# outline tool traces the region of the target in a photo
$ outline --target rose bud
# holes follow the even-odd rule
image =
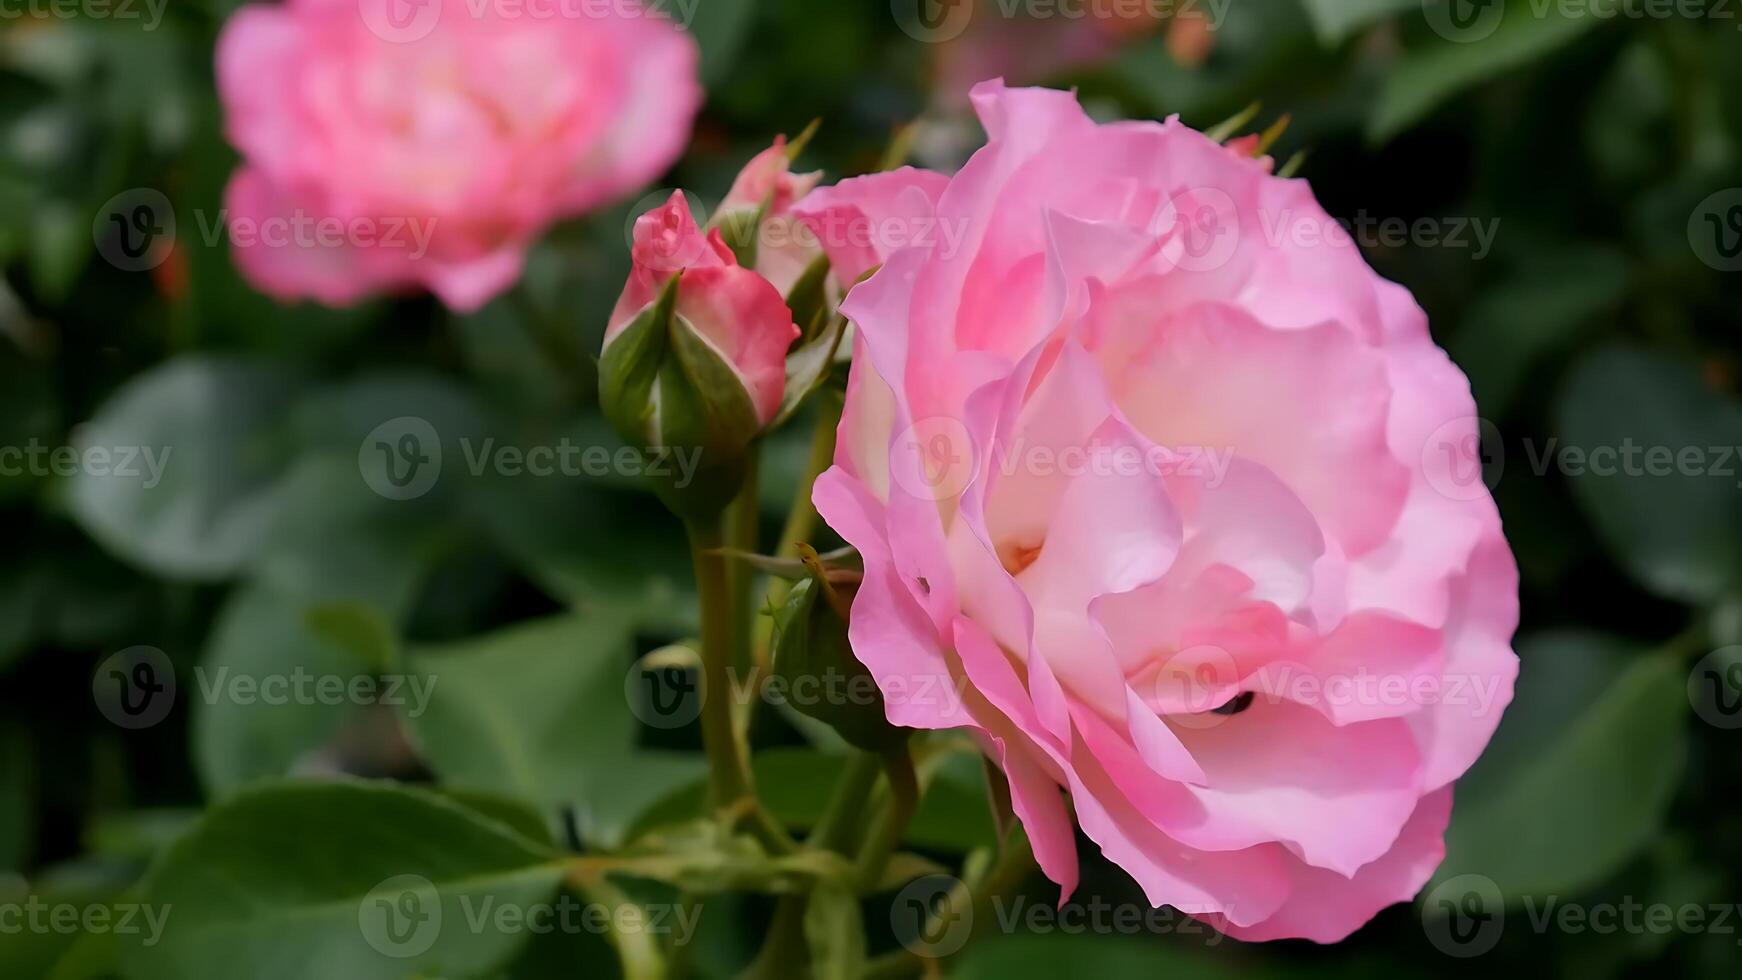
[[[629,445],[648,452],[696,453],[699,466],[693,484],[663,483],[658,487],[669,506],[685,517],[705,516],[724,506],[738,489],[745,450],[779,411],[784,390],[786,352],[799,332],[779,291],[755,271],[741,267],[718,231],[703,235],[680,191],[663,205],[640,217],[635,224],[632,273],[609,321],[600,362],[601,401],[607,418]]]
[[[808,133],[789,145],[784,137],[777,137],[772,146],[756,155],[739,174],[712,221],[743,265],[756,269],[784,295],[788,295],[821,254],[813,238],[793,219],[792,206],[820,183],[822,172],[795,174],[790,171],[791,162],[808,141]]]
[[[800,713],[829,725],[849,743],[865,751],[878,752],[902,742],[911,732],[893,726],[886,720],[883,695],[862,663],[856,660],[849,649],[847,615],[857,583],[849,580],[833,581],[814,550],[801,545],[799,550],[809,576],[796,583],[775,615],[774,673],[785,685],[789,705]]]

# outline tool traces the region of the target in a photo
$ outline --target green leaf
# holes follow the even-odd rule
[[[263,365],[192,355],[162,364],[124,385],[79,432],[79,446],[137,452],[130,470],[138,476],[100,475],[87,466],[68,481],[68,501],[73,515],[101,544],[130,561],[161,575],[201,579],[221,578],[234,572],[259,552],[277,504],[273,483],[286,466],[287,444],[274,424],[296,390],[295,381],[280,370]],[[148,466],[147,449],[161,468],[156,483]],[[117,471],[125,461],[113,459]]]
[[[1545,55],[1570,42],[1604,21],[1588,7],[1513,1],[1504,5],[1504,13],[1488,35],[1481,25],[1472,29],[1482,33],[1467,41],[1438,36],[1407,51],[1386,76],[1367,132],[1374,142],[1385,142],[1420,121],[1438,106],[1464,90]],[[1471,5],[1469,0],[1435,0],[1441,2]]]
[[[637,725],[624,694],[630,664],[630,617],[623,610],[603,610],[531,622],[472,640],[407,651],[410,672],[434,678],[434,687],[425,712],[404,716],[412,738],[445,785],[473,791],[486,791],[532,801],[549,812],[572,807],[582,831],[599,840],[613,840],[631,814],[676,783],[694,777],[700,761],[636,748]]]
[[[82,942],[78,933],[49,929],[10,928],[0,932],[0,974],[9,978],[61,980],[55,971],[65,958],[82,955],[75,950]],[[123,889],[111,882],[81,880],[27,884],[23,880],[0,877],[0,904],[18,907],[33,895],[44,905],[74,910],[82,919],[87,909],[112,903]]]
[[[1302,0],[1318,36],[1326,46],[1333,46],[1361,29],[1388,17],[1406,11],[1419,11],[1421,0]]]
[[[1560,442],[1542,451],[1558,453],[1563,468],[1568,468],[1565,452],[1582,451],[1589,461],[1568,477],[1574,495],[1617,561],[1650,591],[1676,599],[1700,603],[1716,598],[1739,580],[1737,540],[1742,540],[1742,498],[1732,464],[1726,467],[1723,447],[1742,446],[1742,408],[1708,388],[1697,365],[1671,357],[1627,348],[1607,348],[1587,356],[1574,368],[1558,407]],[[1674,461],[1686,450],[1699,465],[1696,471]],[[1633,462],[1611,456],[1634,449]]]
[[[379,672],[389,671],[398,660],[398,638],[391,624],[375,609],[367,604],[352,602],[334,602],[311,606],[304,615],[307,628],[314,636],[350,654],[358,663],[366,665]]]
[[[1520,269],[1520,274],[1480,293],[1470,305],[1448,346],[1452,356],[1470,376],[1480,414],[1491,420],[1506,416],[1533,366],[1545,356],[1577,339],[1582,331],[1620,304],[1628,290],[1630,270],[1625,255],[1609,248],[1558,243]]]
[[[667,516],[652,495],[578,484],[573,481],[496,477],[474,481],[466,505],[486,534],[533,583],[558,602],[585,610],[599,608],[629,612],[641,628],[667,638],[693,634],[698,628],[688,545],[680,524]]]
[[[192,739],[195,764],[206,787],[216,794],[226,794],[253,780],[287,775],[326,746],[346,722],[367,706],[350,701],[351,681],[374,674],[374,666],[317,634],[309,625],[306,604],[269,587],[248,586],[233,594],[220,613],[201,663],[193,678],[182,677],[177,696],[193,703]]]
[[[493,908],[530,906],[552,900],[564,872],[563,857],[497,822],[432,793],[378,783],[342,782],[326,784],[279,783],[252,789],[212,809],[195,831],[172,847],[142,885],[145,904],[174,910],[157,945],[122,936],[129,980],[227,980],[233,978],[343,977],[347,980],[392,980],[419,975],[456,977],[480,974],[505,965],[531,934],[474,925]]]
[[[1668,655],[1640,656],[1573,717],[1548,733],[1547,724],[1532,717],[1538,710],[1557,722],[1568,702],[1552,700],[1553,676],[1521,691],[1496,739],[1529,741],[1529,756],[1501,778],[1460,791],[1447,839],[1447,856],[1435,879],[1441,882],[1467,873],[1492,879],[1510,904],[1529,896],[1569,895],[1601,882],[1656,838],[1688,757],[1686,668]],[[1605,656],[1599,644],[1587,652],[1593,659]],[[1535,668],[1526,660],[1525,675]]]

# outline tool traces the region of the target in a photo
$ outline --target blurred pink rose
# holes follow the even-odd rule
[[[512,16],[503,8],[457,0],[292,0],[282,5],[244,7],[228,21],[218,42],[217,73],[230,138],[245,159],[227,191],[228,224],[239,267],[254,284],[275,297],[345,305],[377,292],[426,287],[457,311],[474,309],[516,281],[530,241],[554,221],[587,212],[656,178],[680,155],[701,99],[696,44],[670,21],[622,0],[600,9],[610,16]]]
[[[1387,905],[1412,898],[1441,861],[1453,783],[1482,752],[1512,695],[1518,575],[1494,505],[1467,451],[1479,434],[1466,379],[1430,339],[1425,316],[1406,290],[1375,275],[1301,180],[1287,180],[1174,121],[1093,124],[1068,93],[985,83],[973,95],[990,140],[935,199],[937,223],[967,229],[955,247],[940,240],[893,250],[843,307],[859,330],[836,460],[814,492],[821,514],[864,555],[865,579],[852,610],[852,647],[884,689],[891,722],[922,729],[968,728],[1003,769],[1043,870],[1068,893],[1077,883],[1074,825],[1137,880],[1153,903],[1173,905],[1243,939],[1341,940]],[[874,185],[912,180],[892,174],[860,181],[852,198],[876,226]]]
[[[779,410],[784,392],[786,353],[800,332],[781,293],[758,272],[740,267],[718,230],[704,233],[697,225],[682,192],[675,192],[667,203],[641,216],[635,223],[631,275],[610,319],[603,344],[607,350],[637,315],[654,304],[675,275],[678,279],[673,315],[684,319],[732,366],[750,395],[760,422],[765,426]]]

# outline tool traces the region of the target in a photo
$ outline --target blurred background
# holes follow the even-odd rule
[[[238,159],[223,137],[211,57],[231,0],[0,0],[0,822],[0,899],[83,908],[116,902],[205,807],[260,779],[342,772],[440,784],[537,812],[571,845],[616,846],[702,792],[696,726],[651,723],[635,703],[634,658],[694,632],[688,566],[677,526],[631,479],[605,474],[542,477],[469,464],[477,446],[615,447],[597,412],[592,355],[627,272],[627,227],[660,193],[555,228],[538,243],[520,286],[473,315],[453,315],[430,297],[376,300],[345,311],[272,302],[239,279],[222,231],[221,192]],[[1483,444],[1458,448],[1493,487],[1523,571],[1522,680],[1493,748],[1461,786],[1444,869],[1419,903],[1395,907],[1340,947],[1222,942],[1172,916],[1137,923],[1104,910],[1145,907],[1138,889],[1085,846],[1086,882],[1065,914],[991,932],[959,968],[974,977],[1462,974],[1474,964],[1601,978],[1653,971],[1732,978],[1742,966],[1742,646],[1742,6],[1717,0],[1193,0],[1144,2],[699,0],[680,6],[702,47],[708,99],[688,153],[664,182],[714,204],[751,154],[822,119],[802,166],[842,177],[874,169],[897,130],[915,121],[914,162],[950,169],[982,142],[964,93],[980,77],[1076,86],[1098,117],[1180,117],[1205,129],[1259,102],[1254,129],[1291,117],[1271,154],[1298,167],[1380,273],[1410,287],[1473,384],[1485,420]],[[14,928],[0,915],[0,977],[138,977],[112,931]],[[797,825],[814,819],[837,764],[827,744],[773,715],[756,732],[770,805]],[[939,772],[911,841],[948,861],[993,839],[978,767]],[[370,437],[409,417],[433,426],[446,456],[439,478],[412,494],[369,478]],[[759,899],[710,900],[689,964],[700,975],[730,975],[754,952],[769,912]],[[392,663],[442,679],[434,691],[268,702],[227,685],[234,676],[374,679]],[[611,976],[616,962],[597,937],[530,944],[503,976]],[[772,534],[809,448],[802,423],[775,439],[763,481]],[[107,679],[144,663],[177,686],[140,712]],[[893,947],[885,913],[867,904],[873,950]],[[1032,905],[1057,901],[1036,882]]]

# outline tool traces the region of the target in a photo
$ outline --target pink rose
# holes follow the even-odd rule
[[[701,99],[696,44],[669,20],[621,2],[610,16],[514,16],[459,0],[291,0],[283,5],[244,7],[228,21],[218,43],[217,74],[230,138],[245,158],[225,197],[237,265],[258,288],[281,299],[312,298],[330,305],[345,305],[375,293],[427,287],[455,310],[473,310],[515,282],[530,242],[554,221],[587,212],[655,178],[679,156]]]
[[[766,425],[779,410],[784,392],[786,353],[800,332],[780,291],[756,271],[740,267],[717,229],[704,234],[696,223],[682,192],[674,192],[667,203],[641,216],[635,223],[631,275],[609,321],[603,347],[607,353],[638,315],[654,305],[663,291],[677,278],[673,315],[689,325],[725,360],[744,385],[761,425]]]
[[[1243,939],[1341,940],[1387,905],[1412,898],[1441,861],[1453,783],[1483,750],[1512,694],[1518,574],[1488,490],[1457,453],[1478,435],[1467,381],[1430,339],[1425,317],[1406,290],[1375,275],[1301,181],[1273,177],[1263,165],[1173,121],[1094,124],[1067,92],[979,85],[973,98],[990,139],[935,200],[937,223],[967,229],[955,248],[939,242],[896,249],[843,306],[859,332],[836,459],[813,495],[821,514],[864,555],[865,579],[851,612],[852,647],[885,691],[890,721],[919,729],[969,728],[1002,768],[1042,869],[1068,893],[1077,883],[1074,824],[1141,884],[1152,903],[1172,905]],[[867,177],[852,196],[874,225],[873,186],[903,177]]]

